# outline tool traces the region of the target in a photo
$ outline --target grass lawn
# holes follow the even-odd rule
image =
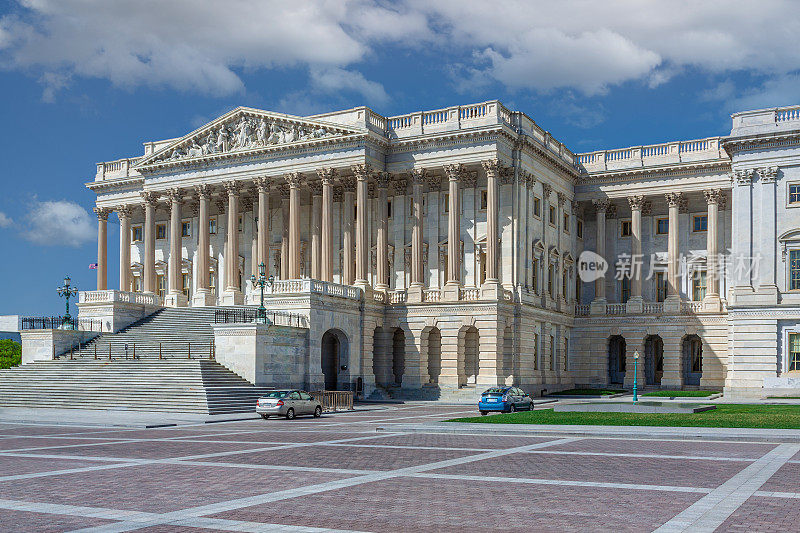
[[[560,395],[567,396],[577,395],[584,396],[599,396],[612,395],[627,392],[626,390],[618,389],[606,389],[584,388],[579,388],[577,389],[570,389],[552,393],[549,393],[550,396],[556,396]]]
[[[715,427],[791,429],[800,429],[800,406],[723,404],[718,406],[713,410],[690,414],[614,413],[555,412],[551,409],[538,409],[531,411],[517,413],[454,419],[450,422],[461,422],[503,424],[605,425],[624,426]]]
[[[654,397],[707,397],[719,393],[719,391],[696,390],[692,391],[672,390],[660,390],[658,391],[654,391],[641,394],[641,396]]]

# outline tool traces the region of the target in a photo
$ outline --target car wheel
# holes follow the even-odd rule
[[[529,404],[528,410],[531,411],[535,410],[534,409],[534,405],[532,401]]]
[[[266,420],[267,419],[271,416],[268,414],[261,414],[261,417]]]
[[[317,406],[315,409],[314,413],[314,417],[318,418],[321,417],[322,411],[322,410],[321,406]]]
[[[287,410],[286,417],[287,420],[291,420],[295,418],[295,412],[293,408],[290,408]]]
[[[487,415],[487,411],[480,411],[481,416],[485,416]]]
[[[509,413],[514,413],[516,412],[516,408],[514,404],[513,404],[510,406]]]

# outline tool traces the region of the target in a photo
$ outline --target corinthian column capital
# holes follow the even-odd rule
[[[481,162],[482,165],[486,174],[496,178],[499,176],[500,166],[498,160],[494,159],[492,160],[485,160]]]
[[[428,174],[426,169],[422,168],[414,168],[410,174],[410,178],[413,184],[423,184]]]
[[[107,221],[108,217],[111,212],[111,209],[106,207],[94,207],[93,210],[97,217],[101,221]]]
[[[297,188],[301,183],[303,179],[303,175],[298,172],[292,172],[284,175],[284,179],[285,179],[290,188]]]
[[[223,182],[223,186],[227,192],[229,197],[232,196],[237,197],[240,193],[241,188],[239,182],[232,180]]]
[[[684,199],[683,193],[679,192],[675,192],[671,193],[666,193],[665,198],[669,207],[680,207]]]
[[[260,176],[255,179],[254,182],[257,188],[258,192],[266,192],[268,193],[272,184],[272,179],[266,176]]]
[[[644,207],[645,203],[645,197],[642,195],[636,195],[632,196],[628,196],[627,199],[629,204],[632,211],[642,211]]]
[[[465,170],[464,164],[449,164],[444,166],[445,173],[450,181],[459,181]]]
[[[207,200],[211,198],[213,188],[207,184],[202,184],[194,186],[194,190],[198,198],[205,199]]]
[[[155,207],[158,201],[160,195],[156,192],[152,191],[140,191],[140,195],[142,198],[144,203],[153,207]]]
[[[317,174],[321,181],[325,184],[331,184],[335,178],[337,174],[336,169],[330,167],[326,167],[317,170]]]
[[[597,200],[593,200],[592,203],[595,208],[598,212],[606,212],[610,209],[612,204],[611,200],[607,199],[601,199]]]
[[[720,204],[721,191],[718,189],[713,189],[711,190],[705,190],[703,191],[707,204]]]
[[[351,170],[358,181],[362,181],[367,180],[372,172],[371,165],[364,163],[366,164],[359,164],[351,166]]]

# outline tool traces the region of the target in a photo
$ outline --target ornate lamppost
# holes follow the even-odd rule
[[[62,329],[73,329],[73,328],[69,311],[69,300],[70,298],[78,295],[78,291],[76,287],[71,287],[71,278],[67,275],[64,279],[64,285],[57,288],[57,292],[60,297],[64,297],[66,301],[65,308],[65,314],[62,320]]]
[[[634,368],[633,391],[633,404],[637,403],[638,398],[637,393],[637,368],[639,356],[638,350],[635,350],[633,355],[634,361]]]
[[[260,286],[260,305],[257,311],[257,314],[255,322],[261,324],[267,324],[268,321],[264,304],[264,291],[265,287],[272,287],[274,283],[274,275],[266,276],[266,264],[262,261],[259,265],[259,274],[257,278],[254,274],[251,277],[251,283],[255,286]]]

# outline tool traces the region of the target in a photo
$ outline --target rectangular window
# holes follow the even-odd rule
[[[539,370],[539,353],[538,334],[534,332],[533,342],[534,354],[534,370]]]
[[[632,224],[631,220],[620,220],[620,237],[630,237],[632,234]]]
[[[661,302],[665,301],[666,297],[667,289],[667,282],[666,277],[664,272],[656,272],[655,280],[656,282],[656,301]]]
[[[486,190],[481,190],[480,193],[480,210],[486,210],[488,205],[488,194]]]
[[[183,221],[182,224],[181,233],[182,237],[190,237],[191,235],[191,222],[189,221]]]
[[[582,239],[583,237],[583,221],[579,219],[577,220],[576,221],[576,233],[577,237]]]
[[[443,199],[443,212],[445,213],[449,213],[449,193],[445,193],[442,195]]]
[[[702,301],[706,294],[706,271],[696,270],[692,278],[692,301]]]
[[[800,202],[800,184],[789,184],[789,203],[791,204]]]
[[[387,218],[391,219],[393,215],[392,214],[392,200],[387,200]]]
[[[568,279],[569,275],[567,270],[564,270],[562,276],[562,296],[566,302],[567,299],[568,301],[568,295],[567,291],[568,283]]]
[[[569,234],[569,227],[570,217],[568,214],[564,214],[563,219],[563,231],[568,234]]]
[[[535,217],[540,218],[541,216],[541,202],[540,198],[534,196],[533,201],[533,213]]]
[[[409,216],[413,217],[414,215],[414,205],[413,198],[410,198],[409,205]],[[427,199],[425,195],[423,195],[422,202],[422,213],[424,217],[427,202]],[[354,213],[354,219],[356,218]]]
[[[209,234],[213,234],[212,235],[217,233],[217,221],[216,217],[213,217],[209,219]]]
[[[133,276],[133,280],[132,283],[133,287],[132,288],[134,292],[141,292],[142,290],[142,280],[141,276]]]
[[[789,333],[789,346],[788,353],[789,357],[788,366],[788,371],[800,371],[800,333]]]
[[[800,250],[792,250],[789,252],[790,260],[790,290],[800,290]]]
[[[182,273],[182,292],[187,298],[191,298],[190,283],[190,274],[186,273]]]
[[[620,281],[620,299],[621,303],[627,303],[630,297],[631,279],[628,277],[623,277]]]
[[[693,232],[703,232],[707,231],[707,215],[697,215],[693,217]]]
[[[157,224],[156,227],[156,239],[166,239],[166,224]]]
[[[216,297],[216,276],[215,272],[211,272],[209,278],[209,289],[212,296]]]
[[[576,276],[575,293],[575,299],[578,304],[581,302],[582,292],[582,284],[581,280],[579,276]]]
[[[564,346],[563,353],[563,367],[564,371],[568,371],[569,369],[568,358],[568,339],[564,337],[564,341],[563,346]]]
[[[131,238],[132,242],[136,243],[137,242],[141,242],[143,239],[143,230],[142,226],[133,226],[131,229]]]
[[[555,338],[551,335],[549,339],[550,343],[550,356],[549,367],[551,371],[555,370],[556,353],[555,352]]]
[[[240,214],[238,216],[238,231],[239,233],[243,232],[243,216],[244,215]]]
[[[553,206],[549,206],[549,224],[555,226],[556,224],[556,208]]]
[[[669,230],[669,218],[658,218],[656,226],[656,233],[662,235],[668,234]]]
[[[548,268],[547,291],[549,296],[553,297],[553,283],[554,269],[552,264],[550,264]]]
[[[538,288],[538,269],[539,271],[538,259],[534,258],[532,261],[532,280],[531,285],[532,291],[537,295],[539,291]]]

